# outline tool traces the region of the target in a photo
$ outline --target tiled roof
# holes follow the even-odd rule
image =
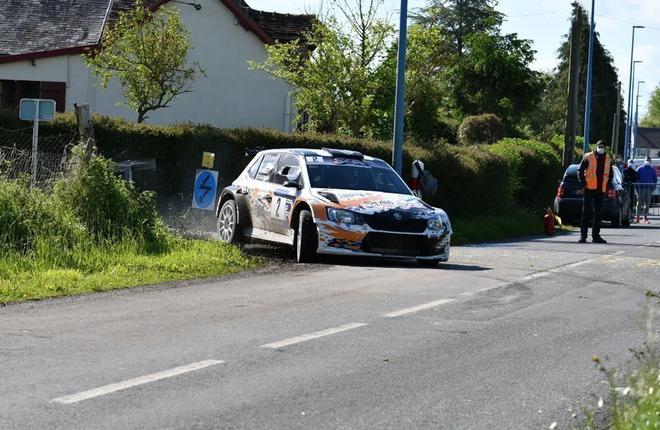
[[[639,141],[636,145],[637,149],[638,148],[660,149],[660,128],[652,128],[638,127],[638,133]]]
[[[108,10],[109,0],[0,0],[0,55],[6,55],[19,54],[40,51],[46,51],[93,45],[98,42]]]
[[[0,58],[0,63],[10,61],[27,59],[34,53],[42,53],[78,50],[98,43],[105,23],[114,21],[120,11],[129,9],[135,4],[135,0],[0,0]],[[242,0],[219,0],[233,12],[244,27],[253,32],[265,43],[271,43],[275,40],[288,41],[302,37],[302,33],[309,28],[314,17],[309,15],[293,15],[259,11],[251,8]],[[146,0],[147,5],[157,7],[169,0]]]
[[[310,30],[315,18],[314,15],[298,15],[261,11],[250,8],[244,1],[243,6],[249,16],[275,40],[281,42],[287,42],[298,39],[305,39],[304,34]]]

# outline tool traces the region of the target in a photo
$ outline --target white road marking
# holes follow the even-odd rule
[[[368,323],[350,323],[344,325],[303,335],[290,338],[275,342],[262,345],[259,347],[266,348],[270,348],[275,349],[310,340],[342,332],[361,327],[366,326]]]
[[[572,268],[576,267],[593,262],[595,260],[591,259],[588,259],[590,260],[585,260],[570,264],[567,265],[562,268]]]
[[[455,299],[443,299],[439,300],[404,309],[398,310],[384,315],[384,317],[391,318],[397,317],[408,314],[420,311],[439,306],[440,305],[450,303],[455,301]]]
[[[133,387],[180,375],[186,373],[202,369],[211,366],[224,363],[224,361],[216,360],[207,360],[190,364],[151,374],[103,386],[89,390],[74,394],[57,398],[50,401],[51,402],[63,404],[70,404],[97,397]]]
[[[613,255],[620,255],[626,252],[627,251],[625,251],[621,250],[623,251],[618,251],[612,254]]]
[[[522,278],[521,277],[521,281],[527,281],[543,277],[548,276],[552,274],[552,272],[548,271],[543,271],[545,272],[540,272],[529,275]]]

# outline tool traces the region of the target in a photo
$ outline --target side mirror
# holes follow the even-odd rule
[[[283,183],[284,188],[285,187],[290,188],[295,188],[299,190],[302,189],[302,185],[299,182],[295,181],[288,180]]]

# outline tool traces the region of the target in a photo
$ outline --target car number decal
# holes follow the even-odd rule
[[[274,196],[271,206],[270,210],[270,214],[273,218],[282,220],[286,220],[291,211],[292,205],[292,200],[279,196]]]

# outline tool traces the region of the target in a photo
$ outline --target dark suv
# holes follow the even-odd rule
[[[584,185],[578,181],[578,164],[573,164],[568,167],[558,188],[556,196],[554,200],[554,212],[566,223],[579,222],[582,214],[583,192]],[[629,226],[632,216],[632,209],[630,203],[630,199],[625,188],[621,186],[621,174],[616,166],[613,166],[614,174],[612,185],[608,187],[603,199],[602,219],[606,221],[610,221],[613,227]]]

